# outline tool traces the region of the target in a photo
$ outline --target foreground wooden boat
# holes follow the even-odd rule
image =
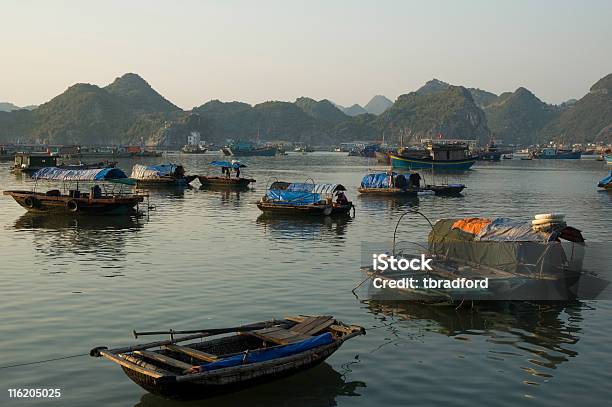
[[[258,208],[265,213],[269,214],[319,216],[327,216],[346,215],[355,207],[344,195],[345,187],[340,184],[291,183],[278,181],[271,184],[266,193],[257,204]]]
[[[91,356],[105,358],[120,365],[129,378],[149,392],[172,398],[203,398],[239,390],[249,386],[287,376],[312,367],[322,362],[333,353],[347,340],[366,333],[363,327],[352,325],[347,325],[329,316],[294,316],[278,320],[266,321],[232,328],[186,331],[177,331],[138,333],[134,332],[136,336],[147,334],[171,334],[171,339],[122,348],[112,349],[97,347],[90,351]],[[203,341],[202,338],[227,334],[231,335]]]
[[[65,184],[72,182],[77,183],[76,189],[69,189],[69,194],[62,194],[60,190],[54,189],[44,192],[21,190],[15,190],[3,191],[4,195],[12,196],[16,202],[29,211],[36,213],[79,215],[104,215],[133,214],[137,212],[137,205],[145,200],[143,195],[128,193],[123,193],[123,184],[112,184],[111,188],[105,188],[104,192],[97,183],[102,182],[120,182],[128,179],[124,172],[116,168],[82,169],[70,169],[47,167],[39,170],[32,176],[37,180],[61,181]],[[95,184],[88,192],[82,192],[78,188],[78,182],[90,182]]]

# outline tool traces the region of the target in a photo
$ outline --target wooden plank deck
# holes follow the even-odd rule
[[[194,366],[192,365],[181,361],[159,353],[150,351],[143,350],[139,350],[134,352],[134,353],[142,356],[149,359],[183,370],[188,370]]]
[[[259,338],[267,342],[270,342],[282,345],[284,345],[308,339],[308,336],[303,335],[283,328],[277,327],[272,327],[245,333]]]
[[[204,352],[188,347],[172,344],[170,344],[163,347],[172,351],[182,353],[187,355],[194,359],[202,361],[213,362],[219,358],[215,355]]]

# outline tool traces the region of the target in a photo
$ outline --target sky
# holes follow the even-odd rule
[[[454,84],[484,89],[498,94],[524,86],[546,102],[557,103],[584,95],[593,83],[612,71],[612,0],[556,1],[429,0],[417,1],[336,1],[332,0],[236,1],[146,0],[64,1],[0,0],[0,99],[22,106],[42,103],[61,93],[72,84],[82,82],[104,86],[126,72],[138,73],[166,98],[186,110],[212,99],[245,101],[252,104],[270,100],[293,100],[301,96],[331,100],[342,105],[365,104],[373,95],[382,94],[391,99],[417,89],[428,80],[435,78]]]

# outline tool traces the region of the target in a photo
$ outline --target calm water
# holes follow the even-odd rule
[[[243,174],[258,179],[256,190],[241,193],[204,191],[196,189],[150,192],[155,209],[148,219],[130,220],[111,219],[79,220],[31,217],[9,197],[0,197],[1,306],[0,365],[86,352],[96,345],[116,346],[132,343],[131,330],[221,327],[301,313],[331,314],[344,321],[364,326],[369,333],[348,342],[323,365],[287,379],[218,398],[188,403],[169,401],[148,394],[128,379],[117,365],[102,359],[83,357],[45,364],[0,370],[1,403],[8,401],[8,388],[61,388],[62,400],[47,400],[43,403],[66,406],[103,405],[107,406],[256,405],[315,406],[397,404],[467,406],[488,402],[504,406],[518,405],[551,406],[579,401],[582,405],[608,405],[612,396],[612,303],[603,301],[554,306],[504,304],[477,311],[406,303],[359,301],[350,291],[363,278],[359,271],[361,242],[389,240],[398,215],[414,205],[430,217],[482,215],[530,218],[536,213],[559,211],[567,214],[568,223],[582,230],[587,241],[609,242],[612,194],[596,191],[595,185],[608,171],[604,163],[592,161],[510,161],[479,165],[467,174],[449,178],[469,185],[462,198],[423,197],[417,200],[360,199],[355,190],[369,163],[364,159],[323,153],[243,160],[250,165]],[[339,182],[346,186],[357,207],[356,218],[348,221],[262,220],[255,204],[271,177],[299,181],[312,176],[317,182]],[[163,159],[183,163],[190,172],[204,173],[211,156],[173,156]],[[402,235],[416,241],[426,238],[425,221],[407,220],[401,227]],[[8,172],[9,163],[0,163],[0,189],[24,188],[24,180]],[[31,400],[12,401],[18,405],[41,404]],[[120,166],[129,171],[132,162],[125,161]]]

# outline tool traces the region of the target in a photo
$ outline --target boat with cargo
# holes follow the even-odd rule
[[[188,185],[197,178],[197,175],[187,175],[186,176],[184,166],[175,164],[170,163],[166,164],[150,165],[143,165],[137,164],[133,166],[130,178],[135,180],[137,186],[142,187],[186,186]]]
[[[46,167],[35,172],[32,177],[36,182],[34,189],[30,190],[11,190],[3,191],[3,194],[13,197],[18,204],[31,212],[49,214],[86,215],[115,215],[136,214],[138,210],[137,205],[144,201],[144,195],[124,191],[125,184],[129,184],[127,176],[122,170],[115,168],[81,169],[69,169],[53,167]],[[58,189],[51,189],[45,192],[37,192],[36,187],[39,180],[62,182],[67,193],[63,193]],[[84,184],[89,185],[90,189],[85,193],[78,188]]]
[[[118,364],[130,379],[147,391],[167,398],[188,399],[201,399],[239,390],[255,385],[285,377],[316,366],[329,357],[348,340],[365,334],[365,329],[361,326],[345,324],[331,316],[311,316],[301,315],[227,328],[141,332],[134,331],[135,338],[146,335],[169,335],[169,339],[111,349],[104,346],[95,347],[90,352],[91,357],[101,357]]]
[[[421,176],[417,173],[412,173],[407,176],[403,174],[391,171],[372,173],[364,176],[358,190],[361,194],[368,195],[395,196],[393,195],[414,196],[433,194],[443,196],[458,196],[467,187],[463,184],[451,184],[433,185],[427,184],[421,185]]]
[[[354,207],[352,202],[347,199],[345,194],[346,188],[340,184],[319,184],[306,182],[304,183],[294,183],[279,181],[274,181],[267,190],[266,193],[257,204],[258,208],[263,212],[267,214],[292,215],[319,216],[331,216],[348,214]]]

